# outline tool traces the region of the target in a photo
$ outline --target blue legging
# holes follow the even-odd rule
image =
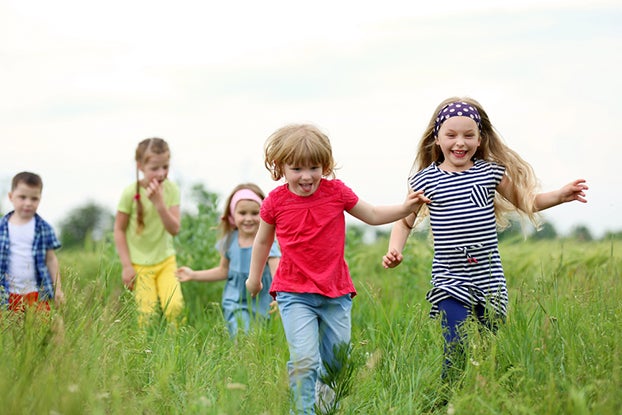
[[[496,321],[491,316],[486,314],[485,307],[481,304],[477,304],[473,308],[451,297],[450,297],[439,302],[437,305],[441,314],[441,325],[445,342],[444,346],[445,354],[445,359],[443,375],[446,376],[446,370],[453,365],[452,360],[459,358],[459,354],[462,353],[462,348],[464,340],[461,330],[461,325],[472,315],[484,326],[494,331],[496,330]]]

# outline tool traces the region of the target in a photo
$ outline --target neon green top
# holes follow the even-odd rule
[[[129,222],[126,231],[126,236],[130,257],[133,264],[144,265],[155,265],[175,254],[172,235],[167,232],[154,205],[148,198],[145,189],[140,185],[140,196],[143,206],[143,217],[145,225],[140,235],[136,233],[137,225],[137,212],[135,196],[136,186],[135,183],[124,189],[117,207],[118,211],[130,215]],[[179,206],[180,202],[180,192],[178,186],[166,179],[163,183],[164,189],[164,200],[166,207]]]

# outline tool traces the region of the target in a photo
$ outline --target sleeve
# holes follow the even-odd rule
[[[274,225],[275,221],[274,212],[272,206],[272,202],[275,196],[271,193],[264,199],[261,205],[260,210],[260,218],[269,224]]]
[[[409,183],[412,190],[415,191],[421,190],[426,191],[427,175],[424,173],[428,170],[426,169],[425,169],[418,172],[409,179]]]
[[[55,250],[61,248],[61,244],[56,235],[53,229],[49,223],[42,221],[44,237],[43,239],[44,247],[43,247],[45,251],[52,249]]]
[[[335,184],[340,187],[342,196],[344,202],[345,210],[348,211],[354,207],[359,201],[359,197],[355,194],[353,190],[344,183],[338,179],[334,179]]]
[[[134,198],[135,187],[132,185],[125,188],[122,193],[119,201],[117,206],[117,210],[123,213],[130,214],[132,211],[133,206]]]
[[[491,163],[491,170],[493,177],[495,185],[495,187],[498,186],[502,179],[505,174],[505,167],[496,163]]]
[[[179,206],[181,198],[179,187],[174,183],[169,180],[166,181],[165,196],[165,202],[168,207],[175,206]]]

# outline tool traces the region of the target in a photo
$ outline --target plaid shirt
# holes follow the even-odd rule
[[[46,264],[46,254],[49,249],[59,249],[61,245],[54,232],[53,228],[37,214],[35,214],[35,233],[32,250],[35,264],[37,285],[39,286],[39,297],[42,302],[54,298],[54,283]],[[9,289],[9,285],[7,276],[9,267],[10,249],[10,242],[8,226],[9,219],[13,211],[3,217],[0,221],[0,305],[6,305],[8,301]]]

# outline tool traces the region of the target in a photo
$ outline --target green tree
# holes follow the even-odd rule
[[[542,223],[542,224],[540,229],[531,235],[531,239],[538,240],[549,240],[557,238],[558,234],[553,224],[546,221]]]
[[[499,241],[503,241],[508,240],[522,236],[523,232],[522,231],[522,226],[519,220],[514,219],[510,219],[509,222],[510,222],[509,226],[503,229],[498,233],[498,237]]]
[[[582,241],[591,241],[594,239],[593,238],[590,231],[588,227],[584,225],[577,225],[571,230],[570,235],[572,237],[577,240]]]
[[[92,201],[88,201],[85,205],[77,207],[71,210],[66,217],[60,224],[60,239],[62,244],[66,248],[87,247],[92,246],[93,242],[99,241],[112,230],[113,222],[113,215],[104,207]]]
[[[193,204],[188,208],[182,208],[181,225],[180,231],[175,239],[178,263],[188,265],[195,269],[205,269],[215,266],[220,259],[215,247],[219,234],[217,227],[220,221],[220,213],[218,207],[218,195],[205,189],[204,184],[194,184],[190,192],[190,199]]]

